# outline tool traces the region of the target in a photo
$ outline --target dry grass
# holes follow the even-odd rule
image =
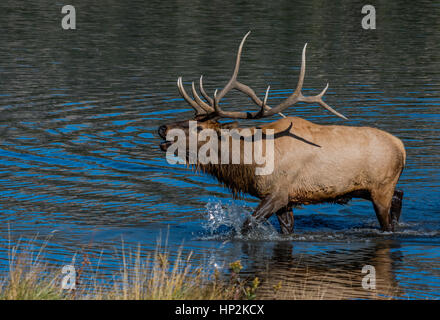
[[[65,298],[63,291],[60,287],[60,274],[49,272],[46,265],[41,263],[40,259],[44,246],[41,247],[39,251],[35,252],[31,250],[25,254],[17,252],[21,245],[20,243],[15,246],[10,248],[8,255],[8,266],[9,268],[7,276],[0,280],[0,300],[53,300]]]
[[[92,288],[92,293],[88,295],[93,299],[152,300],[184,300],[189,299],[193,300],[206,299],[233,299],[235,290],[240,290],[240,284],[236,282],[229,282],[220,281],[218,273],[212,278],[203,267],[199,267],[193,268],[191,264],[191,254],[183,257],[181,249],[171,263],[169,255],[165,249],[158,247],[152,256],[141,258],[139,248],[134,256],[130,253],[122,255],[122,265],[121,269],[114,279],[112,287],[109,289],[95,283]]]
[[[158,243],[155,252],[146,257],[141,257],[140,246],[135,253],[125,251],[122,244],[120,270],[112,274],[113,281],[103,277],[99,270],[99,261],[97,266],[92,266],[86,254],[82,264],[77,270],[76,290],[65,290],[61,288],[63,275],[59,267],[55,269],[41,262],[45,245],[37,251],[31,249],[32,245],[27,244],[20,248],[20,243],[9,249],[9,269],[0,281],[0,300],[57,300],[61,299],[122,300],[189,300],[274,299],[298,299],[302,300],[359,298],[364,299],[384,299],[384,295],[359,296],[356,288],[349,285],[338,286],[326,275],[309,274],[301,275],[297,271],[290,280],[281,281],[275,274],[264,276],[261,283],[259,278],[242,279],[241,272],[242,267],[239,260],[230,264],[228,276],[215,271],[213,275],[205,266],[191,266],[191,253],[185,256],[179,251],[176,258],[170,259],[170,253]]]
[[[20,244],[9,249],[9,269],[5,276],[0,279],[0,300],[37,300],[82,299],[105,300],[109,299],[124,300],[177,300],[242,299],[250,299],[255,298],[255,290],[258,285],[258,279],[246,286],[247,281],[241,280],[238,274],[241,268],[240,262],[231,263],[231,274],[228,278],[223,277],[217,272],[210,274],[204,266],[192,267],[191,262],[191,254],[183,257],[181,249],[172,262],[166,248],[157,247],[153,254],[144,258],[140,256],[140,247],[135,254],[122,252],[121,269],[113,274],[113,280],[110,286],[102,283],[98,268],[92,275],[91,279],[84,280],[84,262],[78,269],[75,290],[62,290],[61,283],[64,275],[40,261],[44,246],[36,254],[31,251],[19,250]],[[86,258],[86,265],[91,263]],[[28,244],[23,247],[28,248]]]

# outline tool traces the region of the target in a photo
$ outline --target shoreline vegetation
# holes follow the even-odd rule
[[[99,263],[93,267],[85,252],[80,266],[76,266],[75,289],[62,289],[62,282],[66,274],[62,273],[61,268],[52,267],[42,261],[44,254],[45,244],[37,251],[28,249],[32,244],[23,245],[19,243],[14,246],[9,245],[8,258],[8,270],[0,275],[0,300],[185,300],[237,300],[270,299],[303,299],[307,300],[326,299],[336,300],[351,298],[341,292],[335,295],[335,290],[328,290],[330,284],[323,275],[316,285],[308,284],[307,278],[299,287],[284,290],[282,280],[265,288],[260,295],[260,289],[266,280],[258,277],[247,277],[242,274],[242,266],[240,260],[230,263],[228,271],[222,274],[217,270],[209,272],[207,266],[202,265],[194,266],[191,261],[191,252],[184,257],[181,248],[176,256],[171,260],[167,248],[162,248],[159,241],[154,253],[146,257],[141,257],[139,245],[136,253],[122,251],[119,271],[112,273],[112,283],[103,280],[100,274]],[[389,295],[373,294],[369,299],[390,299]]]
[[[181,248],[171,262],[170,255],[166,248],[162,248],[159,241],[154,253],[146,257],[141,257],[140,247],[133,253],[124,251],[123,244],[119,271],[115,271],[111,276],[112,282],[106,274],[104,281],[99,269],[100,260],[95,267],[91,263],[87,253],[83,253],[81,263],[72,263],[75,267],[75,289],[62,289],[62,283],[67,273],[63,273],[61,267],[50,266],[46,263],[42,262],[44,254],[45,244],[37,251],[31,249],[32,241],[26,244],[18,244],[14,246],[9,246],[8,255],[8,269],[0,275],[0,300],[152,300],[222,300],[255,299],[255,293],[260,283],[258,277],[251,280],[241,278],[240,272],[242,266],[240,261],[233,262],[229,266],[230,275],[226,278],[216,270],[210,274],[205,266],[193,266],[191,262],[192,253],[184,256]]]

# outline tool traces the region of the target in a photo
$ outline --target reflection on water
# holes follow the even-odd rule
[[[259,292],[262,297],[274,297],[284,299],[291,297],[295,298],[330,299],[377,298],[402,297],[404,293],[400,288],[394,272],[394,264],[399,262],[401,257],[398,251],[399,245],[390,240],[357,245],[356,251],[343,249],[333,249],[310,256],[304,255],[294,255],[293,243],[289,242],[280,242],[275,245],[265,272],[261,272],[261,277],[266,280]],[[375,284],[375,290],[367,290],[362,287],[363,277],[370,275],[370,270],[362,274],[362,270],[365,265],[374,266]],[[278,290],[274,291],[279,283],[283,284]],[[370,281],[366,281],[366,286],[371,285]]]
[[[194,259],[225,270],[230,261],[241,259],[247,273],[270,279],[262,284],[266,295],[280,279],[285,283],[277,294],[284,297],[289,289],[327,274],[329,285],[326,292],[344,292],[346,297],[367,297],[372,293],[361,291],[360,282],[362,265],[376,265],[378,294],[406,297],[440,297],[440,216],[439,203],[440,59],[439,7],[428,1],[405,4],[382,3],[375,8],[381,16],[375,31],[361,30],[361,5],[342,5],[317,1],[244,3],[164,2],[160,1],[100,2],[77,4],[77,31],[63,31],[60,26],[61,4],[46,2],[24,9],[17,3],[0,3],[0,25],[4,31],[0,37],[0,261],[3,269],[6,265],[8,243],[41,235],[40,245],[48,237],[46,260],[60,265],[71,261],[74,254],[85,250],[102,256],[103,269],[110,271],[119,268],[114,249],[124,239],[126,247],[140,244],[144,252],[154,250],[158,235],[169,231],[168,245],[174,253],[183,242],[185,250],[195,252]],[[255,198],[229,203],[230,194],[209,177],[195,174],[181,166],[170,166],[158,148],[157,126],[166,122],[191,116],[192,111],[177,94],[175,80],[181,75],[190,82],[203,74],[209,92],[224,85],[229,76],[238,42],[248,30],[253,30],[244,50],[240,79],[254,88],[261,97],[266,86],[271,84],[273,104],[285,98],[296,84],[301,48],[308,41],[308,65],[305,87],[317,92],[329,81],[331,86],[325,100],[351,120],[344,122],[314,105],[299,105],[284,112],[320,123],[375,126],[393,133],[404,141],[407,151],[407,166],[398,186],[405,191],[402,222],[395,234],[383,234],[378,231],[376,218],[369,202],[357,200],[346,206],[328,205],[309,206],[295,210],[295,235],[285,238],[278,236],[276,223],[264,226],[249,239],[242,239],[234,230],[257,203]],[[255,107],[237,93],[225,99],[227,106]]]

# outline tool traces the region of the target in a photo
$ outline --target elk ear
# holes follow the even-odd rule
[[[221,129],[229,129],[227,130],[233,129],[238,127],[238,122],[236,121],[234,122],[225,123],[221,125]]]

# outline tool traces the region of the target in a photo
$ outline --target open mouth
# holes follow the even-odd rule
[[[162,151],[166,151],[173,142],[166,140],[166,126],[160,126],[158,129],[158,133],[161,138],[165,140],[159,144],[160,148]]]
[[[173,145],[173,142],[166,140],[160,143],[160,149],[163,151],[167,151],[167,150],[172,143]]]

